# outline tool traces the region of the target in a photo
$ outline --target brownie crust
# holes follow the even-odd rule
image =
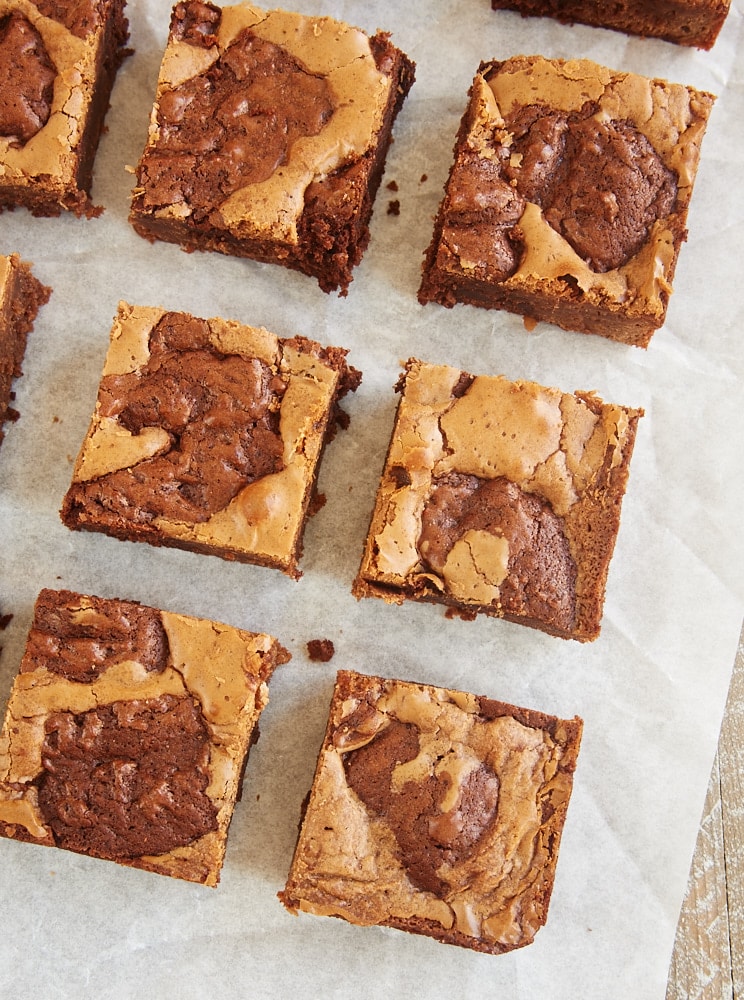
[[[20,671],[12,689],[0,742],[0,836],[62,848],[125,865],[211,885],[219,881],[229,824],[239,793],[248,750],[257,737],[257,721],[268,700],[268,682],[275,668],[290,656],[273,638],[124,601],[44,589],[39,596]]]
[[[3,427],[6,421],[16,419],[17,413],[11,406],[13,381],[22,375],[22,363],[26,347],[28,334],[32,329],[38,311],[49,299],[52,290],[43,284],[33,275],[30,264],[21,260],[17,253],[9,256],[0,255],[0,444],[4,437]]]
[[[128,23],[124,15],[125,0],[82,0],[72,5],[49,0],[0,0],[0,78],[4,84],[0,99],[0,210],[22,206],[37,216],[56,216],[66,209],[79,216],[96,216],[103,210],[90,200],[93,165],[116,73],[128,50]]]
[[[714,45],[730,9],[730,0],[616,0],[612,3],[598,3],[594,0],[490,0],[493,10],[507,9],[516,11],[525,16],[549,16],[561,22],[570,24],[576,22],[621,31],[628,34],[660,39],[681,45],[709,49]]]
[[[345,293],[369,240],[368,224],[391,136],[392,124],[413,82],[414,64],[381,32],[373,37],[329,18],[263,10],[247,4],[221,8],[191,0],[174,6],[169,39],[161,69],[148,142],[138,166],[130,220],[141,236],[180,244],[187,250],[212,250],[285,266],[315,277],[323,290]]]
[[[606,69],[587,60],[564,61],[522,56],[502,62],[482,63],[475,78],[455,146],[454,160],[425,260],[418,300],[450,307],[459,302],[489,308],[504,309],[579,332],[596,334],[630,345],[645,347],[665,319],[680,247],[687,236],[686,221],[703,137],[714,96],[678,85]]]
[[[322,452],[339,419],[338,400],[359,385],[361,374],[346,363],[344,349],[326,348],[305,338],[280,339],[266,330],[219,319],[202,320],[186,314],[120,303],[93,418],[77,460],[60,516],[67,527],[105,532],[122,539],[176,547],[277,568],[297,578],[305,522],[309,514]]]
[[[278,896],[289,910],[341,917],[355,924],[390,926],[482,952],[497,954],[529,945],[547,917],[561,835],[572,785],[582,732],[581,719],[564,720],[483,697],[435,687],[339,671],[331,705],[328,724],[286,887]]]
[[[379,597],[393,604],[412,599],[444,604],[468,619],[481,613],[531,626],[562,638],[590,641],[599,636],[608,570],[616,539],[638,422],[644,411],[605,403],[593,393],[569,394],[533,383],[488,376],[473,376],[447,366],[432,365],[411,359],[398,386],[402,394],[354,592],[357,597]]]

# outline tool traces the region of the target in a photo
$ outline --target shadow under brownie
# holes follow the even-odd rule
[[[288,879],[280,898],[289,911],[341,917],[355,924],[389,926],[496,955],[530,944],[547,917],[561,837],[582,733],[581,719],[562,719],[462,692],[340,670],[331,703],[328,724]]]
[[[664,323],[680,248],[687,236],[687,217],[702,142],[714,96],[662,80],[615,72],[587,60],[548,60],[538,56],[518,56],[503,62],[483,62],[478,69],[456,141],[454,160],[425,260],[419,295],[420,303],[436,302],[449,308],[458,303],[512,311],[533,320],[551,322],[567,330],[600,335],[625,344],[647,347],[654,332]]]
[[[167,545],[273,567],[298,578],[304,526],[310,512],[323,447],[345,416],[338,408],[338,399],[358,386],[362,375],[345,363],[346,351],[302,338],[280,339],[267,331],[221,319],[204,320],[182,313],[121,303],[114,324],[93,419],[77,460],[60,516],[67,527],[105,532],[121,539]]]
[[[290,267],[316,278],[323,290],[345,293],[369,240],[368,224],[384,166],[394,120],[413,82],[414,65],[381,31],[371,38],[358,29],[326,17],[311,17],[279,10],[266,11],[247,4],[223,7],[191,0],[175,6],[152,114],[148,141],[138,166],[130,220],[141,236],[181,244],[186,250],[212,250]]]
[[[124,15],[124,0],[81,0],[75,3],[60,3],[55,0],[0,0],[0,209],[24,206],[37,216],[55,216],[68,209],[80,217],[101,214],[90,199],[93,165],[116,73],[127,53],[128,24]]]
[[[524,624],[563,638],[589,642],[599,635],[608,569],[616,541],[637,426],[643,410],[605,403],[593,393],[566,393],[530,382],[468,373],[411,359],[397,387],[402,394],[360,567],[352,590],[358,598],[378,597],[397,605],[409,599],[446,604],[451,612],[470,619],[481,613]]]
[[[206,620],[169,613],[128,601],[44,589],[39,595],[21,667],[12,689],[0,741],[0,835],[27,842],[59,847],[124,865],[216,886],[225,853],[227,834],[250,746],[258,737],[257,721],[268,700],[267,684],[276,666],[288,661],[289,655],[275,639]]]

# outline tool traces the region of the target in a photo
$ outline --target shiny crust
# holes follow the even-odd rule
[[[361,925],[384,925],[434,937],[440,941],[495,954],[528,945],[546,920],[563,824],[569,800],[582,731],[581,719],[564,720],[462,692],[342,671],[338,673],[327,728],[288,880],[280,898],[289,911],[337,916]],[[427,828],[439,830],[467,825],[464,800],[469,775],[485,767],[498,789],[498,806],[457,856],[444,850],[436,888],[423,889],[412,875],[396,827],[395,796],[411,799],[422,788],[440,786]],[[370,808],[349,786],[349,761],[359,749],[373,747],[380,736],[401,724],[416,733],[417,755],[379,776],[385,797],[393,804],[391,813]]]
[[[289,660],[289,654],[271,636],[255,634],[210,621],[143,608],[160,619],[167,638],[168,656],[162,669],[154,670],[138,662],[136,651],[124,659],[113,655],[90,683],[75,680],[30,658],[39,626],[35,618],[29,638],[29,644],[10,696],[6,718],[0,737],[0,835],[55,847],[55,837],[40,812],[35,781],[43,772],[41,750],[47,720],[61,711],[79,714],[105,706],[136,706],[149,699],[191,697],[199,706],[210,740],[207,794],[216,812],[216,828],[192,843],[160,855],[115,859],[122,864],[210,885],[217,885],[225,851],[227,832],[240,785],[248,749],[257,736],[257,721],[268,700],[267,683],[276,666]],[[142,607],[125,601],[107,600],[61,591],[41,591],[36,614],[62,608],[93,636],[102,618],[126,620],[129,609]]]

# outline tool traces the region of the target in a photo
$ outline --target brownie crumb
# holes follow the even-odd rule
[[[307,641],[307,650],[310,659],[315,662],[327,662],[331,660],[335,652],[335,648],[333,642],[328,639],[315,639]]]
[[[395,180],[391,180],[386,186],[389,191],[396,192],[399,190],[399,186]]]
[[[425,183],[428,179],[428,174],[424,173],[423,173],[420,178],[420,182],[421,184]]]
[[[11,613],[0,615],[0,631],[4,631],[10,623],[13,617]]]
[[[388,215],[396,216],[400,216],[400,201],[397,199],[389,201],[387,211]]]

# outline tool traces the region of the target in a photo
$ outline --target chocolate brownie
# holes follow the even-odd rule
[[[591,641],[599,635],[608,570],[616,539],[638,421],[644,411],[605,403],[594,393],[569,394],[531,382],[488,376],[473,376],[454,368],[410,359],[400,383],[401,399],[354,592],[357,597],[375,596],[399,604],[408,599],[443,603],[467,619],[481,613],[528,625],[563,638]]]
[[[510,9],[525,15],[548,16],[564,23],[580,22],[591,26],[608,28],[639,36],[657,38],[682,45],[710,49],[716,40],[729,11],[731,0],[615,0],[611,3],[599,3],[595,0],[490,0],[493,10]]]
[[[392,124],[414,79],[414,65],[382,32],[370,37],[342,22],[281,11],[265,11],[248,4],[222,8],[196,0],[186,0],[173,8],[169,39],[160,73],[148,142],[139,163],[130,219],[141,236],[181,244],[186,250],[211,250],[283,265],[315,277],[324,291],[346,290],[369,240],[368,224],[391,136]]]
[[[297,577],[305,521],[308,515],[323,447],[343,415],[337,408],[338,399],[358,386],[361,374],[346,364],[346,351],[302,338],[280,339],[268,331],[220,319],[201,320],[183,312],[119,304],[93,418],[76,463],[72,483],[63,503],[62,519],[69,528],[101,531],[122,539],[168,545],[273,567]]]
[[[65,591],[43,590],[38,597],[25,651],[11,694],[0,740],[0,835],[63,849],[213,886],[219,881],[229,827],[250,747],[258,737],[257,721],[268,700],[268,682],[275,668],[291,657],[275,639],[206,620],[166,612],[125,600],[96,598]]]
[[[39,309],[49,298],[51,289],[43,285],[32,273],[30,264],[21,260],[17,254],[7,256],[0,255],[0,444],[4,436],[3,426],[6,421],[14,419],[18,414],[9,406],[13,397],[12,381],[22,374],[22,363],[26,347],[27,337],[32,328]]]
[[[64,209],[85,217],[101,213],[90,201],[93,164],[117,69],[127,53],[128,24],[124,16],[124,0],[77,0],[67,3],[55,0],[0,0],[0,209],[24,206],[37,216],[56,216]]]
[[[391,926],[483,952],[502,953],[530,944],[547,917],[559,847],[581,738],[582,720],[565,720],[488,698],[442,688],[339,671],[331,705],[328,724],[286,887],[279,895],[288,910],[341,917],[355,924]]]
[[[607,69],[586,60],[563,61],[519,56],[504,62],[483,62],[475,78],[456,142],[453,164],[425,260],[419,300],[451,306],[458,302],[507,310],[573,330],[600,335],[627,344],[646,347],[654,331],[664,323],[680,246],[687,236],[686,223],[701,144],[714,96],[691,88]]]

